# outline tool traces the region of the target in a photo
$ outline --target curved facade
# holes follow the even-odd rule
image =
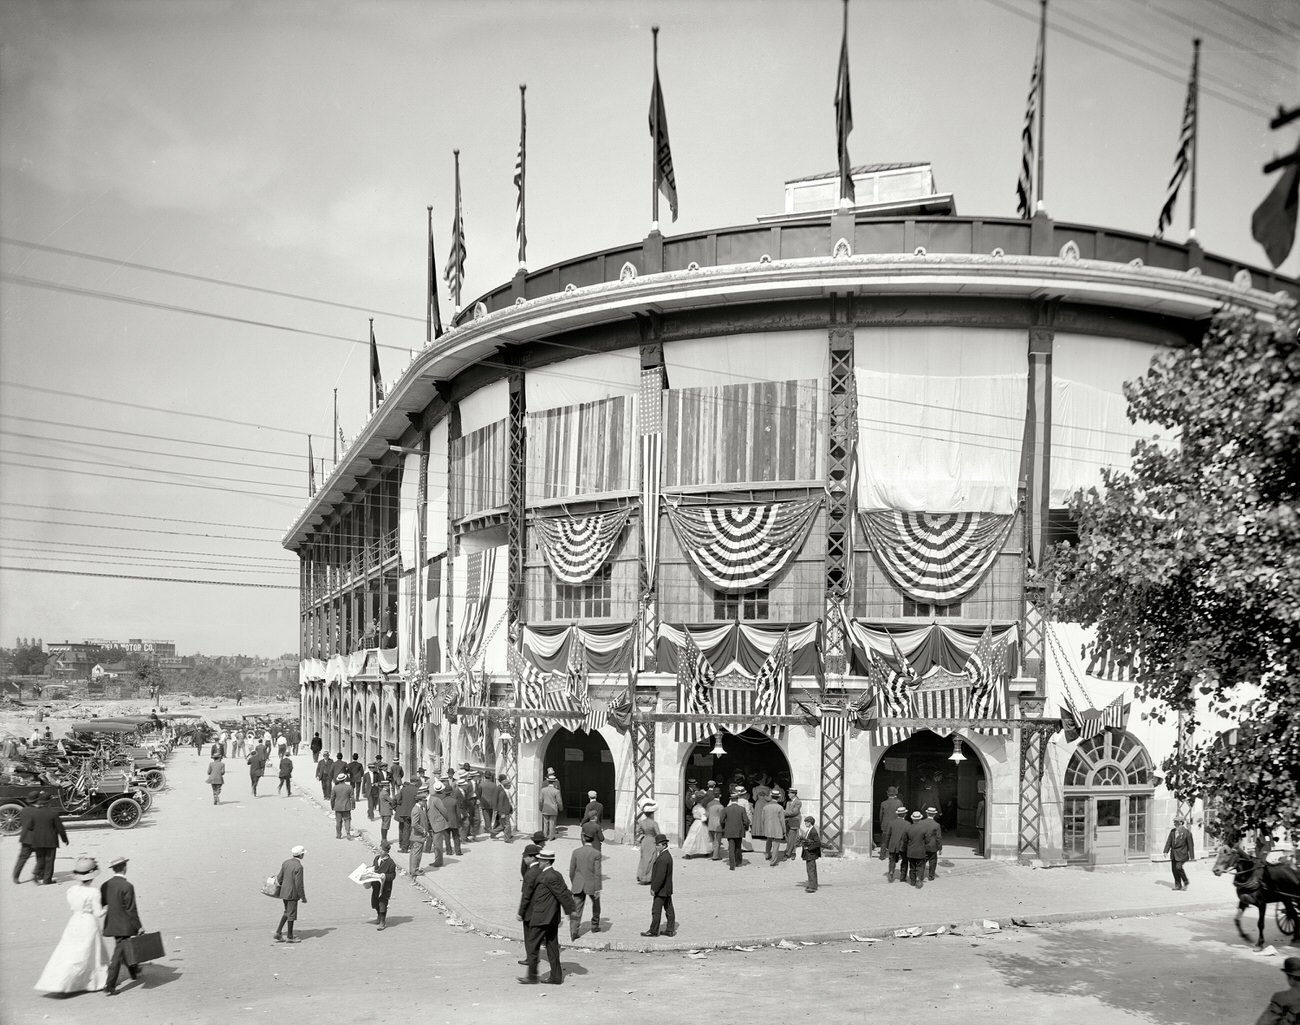
[[[1049,543],[1069,535],[1068,494],[1098,482],[1101,466],[1125,466],[1133,441],[1154,431],[1128,423],[1121,383],[1143,373],[1153,353],[1197,339],[1216,308],[1237,303],[1267,318],[1297,284],[1175,243],[1049,221],[858,215],[789,218],[605,251],[517,277],[460,313],[453,327],[415,357],[283,541],[300,556],[304,729],[320,730],[329,748],[438,770],[468,761],[511,775],[523,828],[532,828],[542,774],[555,767],[575,812],[594,788],[620,828],[630,828],[638,800],[656,797],[665,829],[678,834],[687,782],[768,776],[795,785],[832,846],[867,848],[885,786],[898,786],[909,804],[935,803],[955,836],[994,855],[1095,862],[1151,857],[1174,811],[1154,769],[1174,741],[1132,715],[1089,739],[1066,741],[1058,705],[1097,709],[1123,690],[1123,672],[1079,663],[1077,633],[1042,620],[1024,580]]]

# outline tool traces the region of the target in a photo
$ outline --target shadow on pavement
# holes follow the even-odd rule
[[[151,962],[141,966],[141,975],[138,987],[134,985],[120,987],[124,990],[128,988],[142,988],[148,990],[162,987],[180,979],[182,972],[176,968]]]
[[[318,938],[325,936],[336,930],[333,926],[328,928],[310,929],[297,929],[295,932],[295,938],[302,940]]]
[[[1091,998],[1118,1009],[1133,1012],[1163,1025],[1181,1025],[1186,1022],[1190,980],[1210,978],[1223,971],[1222,960],[1210,951],[1199,951],[1190,943],[1160,943],[1149,938],[1118,935],[1098,930],[1072,930],[1068,932],[1044,932],[1038,937],[1042,952],[1034,956],[991,949],[984,956],[989,966],[1001,974],[1007,985],[1049,995]]]

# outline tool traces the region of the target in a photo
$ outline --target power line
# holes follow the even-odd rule
[[[282,569],[287,567],[286,560],[294,558],[286,553],[282,557],[262,556],[255,556],[187,550],[174,550],[149,547],[140,547],[105,545],[87,542],[34,538],[16,538],[0,537],[0,544],[9,543],[16,543],[64,547],[88,548],[109,551],[136,552],[179,555],[189,555],[273,564],[279,565]],[[268,539],[263,543],[274,546],[274,541]],[[94,555],[94,551],[81,554]]]
[[[38,435],[0,429],[0,436],[37,441],[42,443],[67,445],[79,448],[89,447],[119,452],[154,455],[165,458],[184,459],[210,463],[268,469],[286,472],[301,473],[301,466],[284,466],[238,460],[222,459],[211,456],[194,455],[182,453],[171,453],[154,450],[74,439],[69,439]]]
[[[112,530],[126,532],[215,539],[246,541],[252,541],[260,543],[278,543],[276,538],[258,538],[250,536],[215,534],[119,526],[111,524],[66,523],[35,518],[6,516],[5,522],[37,523],[52,527],[69,527]],[[283,533],[279,528],[274,528],[277,533]],[[254,528],[258,529],[274,529],[272,528]]]
[[[4,236],[0,236],[0,243],[12,245],[38,251],[108,264],[114,266],[145,271],[195,281],[349,310],[424,323],[425,317],[396,313],[257,286],[118,259]]]
[[[201,569],[218,572],[243,572],[261,575],[286,576],[297,575],[296,570],[291,574],[283,570],[260,569],[246,566],[226,566],[220,563],[213,563],[196,560],[169,560],[159,561],[141,557],[120,556],[103,558],[67,556],[56,556],[36,550],[16,548],[0,544],[0,550],[15,558],[48,562],[98,565],[121,565],[129,567],[147,567],[189,571]]]
[[[178,481],[159,480],[150,478],[126,477],[60,467],[49,467],[8,461],[8,466],[51,472],[65,473],[80,476],[87,476],[122,481],[152,484],[160,484],[214,491],[230,494],[241,494],[279,501],[290,502],[294,501],[293,496],[278,495],[232,488],[189,483]]]
[[[0,412],[0,419],[6,419],[49,426],[56,426],[79,430],[93,431],[98,434],[105,433],[115,434],[152,440],[166,440],[181,444],[218,448],[231,451],[252,452],[269,455],[280,455],[290,458],[301,458],[301,454],[246,446],[242,446],[165,436],[153,433],[128,431],[104,427],[97,424],[79,424]]]
[[[29,572],[81,577],[134,580],[152,582],[163,582],[202,585],[225,586],[259,589],[299,590],[298,585],[283,585],[266,583],[178,578],[122,574],[85,572],[29,567],[0,565],[0,572]]]
[[[274,487],[293,488],[290,484],[281,485],[275,482],[248,480],[244,478],[227,477],[172,470],[156,467],[144,467],[112,462],[4,449],[0,449],[0,463],[6,462],[5,456],[10,456],[86,464],[94,466],[106,466],[134,470],[141,472],[165,474],[185,478],[253,484]],[[286,499],[294,496],[285,494]],[[60,469],[54,466],[49,469]]]
[[[1260,27],[1271,35],[1276,34],[1277,26],[1256,17],[1242,10],[1238,6],[1227,3],[1222,0],[1210,0],[1210,2],[1231,14],[1235,15]],[[1293,24],[1279,17],[1280,22],[1289,26]]]
[[[1202,34],[1215,38],[1233,47],[1241,48],[1241,40],[1198,23],[1190,18],[1153,4],[1148,4],[1147,9],[1187,26]],[[1295,66],[1272,54],[1250,50],[1251,59],[1262,60],[1276,65],[1290,72],[1294,72]]]
[[[132,513],[119,513],[93,509],[77,509],[39,504],[4,501],[0,501],[0,506],[5,506],[84,514],[162,522],[184,523],[192,525],[219,526],[243,529],[258,529],[279,532],[281,528],[216,521],[203,521],[183,518],[154,516]],[[128,529],[110,527],[108,529]]]
[[[14,284],[84,297],[116,302],[169,312],[191,315],[226,322],[258,327],[368,347],[368,338],[364,340],[271,322],[239,317],[191,307],[186,307],[119,293],[103,291],[0,271],[0,279]],[[387,343],[377,343],[378,347],[408,353],[410,348]]]

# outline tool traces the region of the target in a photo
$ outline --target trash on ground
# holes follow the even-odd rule
[[[780,949],[785,949],[790,950],[799,949],[798,945],[786,939],[782,939],[775,945]]]
[[[448,917],[446,921],[449,926],[465,926],[469,923],[467,923],[453,915]]]
[[[801,945],[806,946],[811,946],[818,944],[814,941],[799,941]]]
[[[695,951],[690,951],[683,957],[694,959],[705,959],[708,955],[703,951],[697,950]]]
[[[1278,952],[1274,946],[1271,944],[1256,952],[1263,956],[1277,956]]]
[[[843,949],[839,951],[842,954],[852,954],[860,952],[857,948],[851,948],[849,949]]]
[[[981,924],[984,929],[991,931],[1001,931],[1001,926],[996,920],[983,919]]]
[[[850,939],[855,942],[864,943],[872,943],[879,942],[879,940],[875,938],[866,937],[855,934],[850,934]]]
[[[753,946],[731,946],[730,949],[747,952],[752,952],[758,949],[757,947]]]

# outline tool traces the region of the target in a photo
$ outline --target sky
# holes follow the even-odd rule
[[[354,436],[368,413],[368,319],[373,317],[384,378],[392,382],[425,339],[427,208],[432,205],[439,266],[451,240],[455,148],[461,152],[467,301],[509,280],[515,269],[513,164],[519,141],[519,84],[528,84],[528,265],[533,268],[644,238],[650,223],[651,25],[659,25],[659,62],[680,203],[679,221],[661,223],[666,235],[744,224],[783,208],[782,181],[835,168],[834,94],[842,24],[839,0],[509,0],[389,2],[7,1],[0,3],[0,646],[22,637],[173,639],[180,653],[276,655],[297,650],[297,561],[279,542],[306,502],[308,435],[316,458],[332,459],[334,389],[343,433]],[[1268,260],[1250,235],[1250,215],[1272,185],[1261,165],[1296,146],[1300,123],[1269,130],[1277,105],[1300,105],[1300,8],[1291,0],[1052,0],[1047,45],[1046,208],[1054,219],[1151,234],[1176,152],[1194,36],[1202,37],[1197,234],[1205,250],[1266,268]],[[1037,0],[852,0],[849,17],[854,163],[927,160],[963,216],[1014,217],[1021,127],[1038,29]],[[1187,238],[1186,191],[1167,236]],[[1295,253],[1280,270],[1300,275]]]

